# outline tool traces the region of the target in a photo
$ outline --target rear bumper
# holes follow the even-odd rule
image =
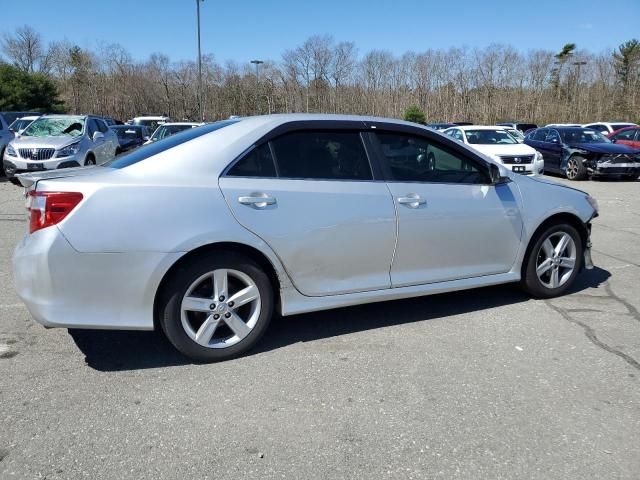
[[[121,253],[78,253],[56,227],[48,227],[23,238],[17,246],[13,258],[14,280],[17,292],[36,321],[47,327],[150,330],[154,328],[153,305],[157,288],[165,272],[182,254],[177,252],[172,254],[149,252]]]

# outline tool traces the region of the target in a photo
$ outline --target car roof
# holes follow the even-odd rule
[[[29,116],[18,117],[16,120],[34,120],[40,118],[40,115],[37,116],[31,115]]]
[[[460,129],[464,131],[473,130],[504,130],[508,128],[507,126],[493,125],[467,125],[465,126],[461,126],[451,127]]]
[[[159,127],[164,126],[174,126],[172,125],[178,126],[182,125],[191,126],[198,126],[203,125],[203,123],[195,122],[167,122],[159,126]]]

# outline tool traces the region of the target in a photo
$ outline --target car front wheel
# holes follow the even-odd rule
[[[566,178],[573,181],[577,181],[586,179],[588,175],[587,169],[584,164],[584,158],[579,156],[573,156],[568,160],[566,168]]]
[[[562,295],[570,288],[582,266],[583,256],[583,248],[580,236],[576,229],[568,224],[557,224],[549,227],[535,237],[531,248],[525,261],[522,283],[525,290],[533,296],[539,298],[550,298]]]
[[[233,253],[223,254],[209,254],[195,258],[175,271],[166,284],[161,295],[160,323],[169,341],[181,352],[196,361],[209,362],[225,360],[235,357],[249,350],[263,335],[272,317],[273,303],[273,292],[270,280],[261,268],[249,258]]]

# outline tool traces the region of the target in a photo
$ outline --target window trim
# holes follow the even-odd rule
[[[429,138],[429,135],[421,135],[418,133],[410,130],[396,129],[376,128],[376,130],[371,132],[372,141],[375,146],[376,161],[380,164],[384,176],[383,178],[386,183],[411,183],[422,184],[445,185],[492,185],[490,178],[488,164],[483,158],[478,158],[473,154],[468,154],[460,148],[456,148],[458,141],[451,139],[452,145],[447,141],[443,142],[436,138]],[[455,156],[459,156],[475,165],[484,178],[484,182],[480,183],[438,182],[434,182],[418,180],[398,180],[394,179],[388,162],[382,150],[382,147],[375,133],[381,133],[412,136],[423,139],[433,146],[442,150]],[[442,137],[446,138],[443,134]]]

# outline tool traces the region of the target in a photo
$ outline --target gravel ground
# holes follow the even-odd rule
[[[11,251],[26,228],[21,190],[0,178],[0,478],[5,479],[170,479],[373,478],[514,479],[638,479],[640,474],[640,294],[640,182],[591,181],[578,184],[600,200],[601,216],[594,223],[593,238],[596,269],[582,274],[572,294],[552,301],[532,301],[510,285],[277,319],[256,351],[243,358],[213,365],[194,365],[177,353],[156,333],[46,330],[34,322],[13,291],[10,267]]]

